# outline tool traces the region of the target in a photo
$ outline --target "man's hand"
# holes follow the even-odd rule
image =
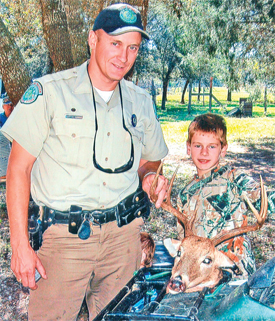
[[[11,262],[11,268],[18,282],[22,283],[23,286],[28,287],[33,290],[37,289],[38,286],[35,282],[35,268],[41,274],[42,278],[47,279],[46,272],[40,260],[29,244],[25,246],[16,247],[18,248],[13,247]]]
[[[142,187],[144,191],[148,194],[148,195],[150,199],[150,189],[156,173],[161,161],[152,162],[141,159],[139,169],[139,176],[142,182]],[[155,192],[158,198],[155,204],[156,208],[160,208],[161,205],[164,199],[166,198],[168,186],[168,181],[163,175],[159,175]]]
[[[163,175],[159,175],[156,188],[155,193],[158,197],[157,201],[155,204],[156,208],[160,208],[161,205],[164,199],[166,198],[168,186],[168,181]],[[150,188],[155,177],[155,174],[150,174],[144,178],[142,183],[142,187],[144,191],[148,194],[148,195],[150,199]]]

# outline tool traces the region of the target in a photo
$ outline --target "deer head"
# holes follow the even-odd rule
[[[240,272],[234,262],[229,259],[226,255],[216,249],[216,246],[226,240],[242,234],[260,229],[264,223],[267,213],[267,194],[261,178],[261,209],[259,214],[245,195],[244,198],[253,212],[257,219],[256,223],[252,225],[238,228],[223,232],[210,239],[194,235],[192,228],[195,220],[195,216],[190,218],[187,217],[177,209],[172,206],[171,201],[171,191],[177,170],[176,170],[169,185],[166,199],[160,207],[176,216],[185,231],[185,235],[184,239],[180,241],[168,239],[164,241],[164,243],[169,252],[175,259],[174,266],[172,270],[172,276],[166,290],[171,293],[200,291],[205,287],[213,287],[223,278],[222,269],[231,269],[237,274]],[[162,163],[158,170],[150,190],[150,198],[155,203],[157,199],[155,192],[158,177],[163,165]]]

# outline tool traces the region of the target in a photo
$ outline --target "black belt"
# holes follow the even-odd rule
[[[83,210],[81,207],[72,205],[69,211],[59,211],[45,206],[43,209],[42,226],[43,233],[51,224],[69,224],[69,232],[75,234],[79,234],[79,230],[83,224],[84,221],[89,221],[89,224],[100,225],[117,220],[118,228],[128,224],[138,217],[148,218],[150,213],[150,203],[147,195],[140,186],[135,192],[119,202],[116,206],[107,209]]]

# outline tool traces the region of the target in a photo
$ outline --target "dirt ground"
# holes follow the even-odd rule
[[[7,321],[27,321],[27,310],[29,291],[17,282],[10,269],[10,263],[11,251],[9,241],[9,230],[6,210],[5,207],[5,185],[0,185],[0,320]],[[266,184],[271,188],[275,188],[275,169],[274,165],[275,155],[274,147],[275,139],[270,139],[259,144],[248,145],[234,144],[230,147],[225,161],[233,166],[240,168],[258,180],[261,174]],[[177,190],[185,184],[192,176],[194,172],[194,168],[190,160],[183,150],[179,149],[176,145],[169,146],[170,153],[165,160],[165,173],[169,177],[179,163],[180,166],[179,173],[175,182],[172,194],[173,202],[175,202]],[[258,267],[274,256],[275,239],[274,230],[275,222],[274,218],[270,218],[260,231],[251,233],[250,236],[252,241],[257,267]],[[161,240],[166,237],[176,237],[175,218],[168,213],[161,210],[157,210],[152,206],[151,220],[145,224],[144,229],[152,234],[155,240]],[[77,321],[87,321],[88,317],[85,307],[83,305]]]

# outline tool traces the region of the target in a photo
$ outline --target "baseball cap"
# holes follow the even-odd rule
[[[12,104],[12,103],[8,95],[6,93],[3,98],[3,105],[6,104]]]
[[[143,29],[140,12],[132,6],[122,3],[114,4],[106,8],[100,12],[95,20],[93,28],[94,31],[102,29],[107,33],[114,36],[119,35],[130,32],[140,32],[143,37],[148,40],[149,36]]]

